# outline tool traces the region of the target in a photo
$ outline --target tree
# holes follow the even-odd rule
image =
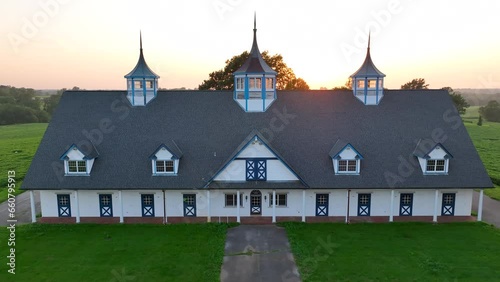
[[[429,84],[426,84],[425,79],[421,78],[416,78],[418,79],[414,79],[401,86],[401,89],[409,90],[420,89],[428,89]]]
[[[234,89],[234,80],[233,73],[240,68],[249,56],[249,52],[245,51],[239,55],[234,56],[225,62],[226,64],[224,68],[213,72],[209,74],[209,79],[203,81],[203,83],[198,86],[199,90],[230,90]],[[270,56],[266,50],[262,54],[264,61],[277,72],[276,81],[276,88],[279,90],[298,90],[309,89],[309,87],[303,79],[297,78],[292,69],[285,64],[281,55],[277,54]]]
[[[478,126],[482,126],[482,117],[480,114],[477,124]]]
[[[57,93],[59,94],[52,95],[44,99],[44,103],[43,108],[49,115],[52,115],[54,111],[58,104],[61,97],[61,94]]]
[[[338,86],[333,88],[333,90],[352,90],[352,78],[348,78],[348,79],[344,85],[345,86],[342,86],[338,87]]]
[[[491,101],[489,101],[487,105],[479,108],[479,112],[481,116],[482,116],[487,120],[491,122],[500,122],[500,104],[495,100]]]
[[[452,99],[453,102],[455,106],[459,113],[463,115],[464,114],[466,113],[466,109],[470,106],[468,102],[465,99],[459,92],[455,92],[451,87],[444,87],[441,89],[446,90],[447,90]]]

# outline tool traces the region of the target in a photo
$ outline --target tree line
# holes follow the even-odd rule
[[[56,94],[45,97],[37,96],[37,91],[31,88],[16,88],[16,87],[0,85],[0,125],[18,124],[25,123],[45,123],[49,121],[56,107],[63,92],[67,90],[65,88],[58,90]],[[73,90],[79,90],[79,87],[74,87]]]

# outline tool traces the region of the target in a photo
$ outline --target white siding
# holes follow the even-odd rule
[[[83,160],[84,156],[84,154],[79,150],[75,147],[67,153],[67,157],[71,160]]]
[[[167,149],[163,148],[157,152],[155,156],[156,156],[158,160],[171,160],[172,156],[173,156]]]

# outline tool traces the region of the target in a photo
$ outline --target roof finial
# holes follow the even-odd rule
[[[140,49],[142,52],[142,32],[140,29]]]
[[[369,32],[368,45],[368,49],[370,49],[370,44],[371,30]]]
[[[256,13],[254,10],[254,31],[256,31]]]

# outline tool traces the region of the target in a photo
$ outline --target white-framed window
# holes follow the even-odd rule
[[[446,164],[447,160],[445,159],[428,159],[426,165],[426,172],[435,173],[446,173]]]
[[[360,88],[364,88],[365,84],[365,81],[363,80],[357,80],[357,87]]]
[[[143,81],[141,80],[135,80],[134,83],[134,88],[137,89],[142,89],[143,87]]]
[[[245,80],[244,78],[237,78],[236,81],[236,89],[239,90],[244,90]]]
[[[155,165],[156,163],[156,173],[174,173],[174,161],[172,160],[156,160]]]
[[[356,173],[358,170],[358,160],[338,160],[338,173]]]
[[[84,160],[68,160],[67,163],[68,170],[68,174],[72,174],[85,173],[87,172],[87,168],[86,161]]]
[[[225,194],[225,207],[236,207],[237,199],[237,194],[233,193],[227,193],[229,194]],[[243,198],[241,194],[240,195],[240,207],[243,207]]]
[[[249,78],[249,89],[254,90],[258,90],[262,89],[262,79],[260,78],[251,77],[253,78]]]
[[[376,88],[376,85],[377,81],[375,80],[368,80],[368,88]]]
[[[152,80],[147,80],[146,83],[146,88],[151,89],[153,89],[153,85],[154,85]]]
[[[287,194],[285,193],[276,193],[276,206],[281,207],[286,207],[287,205]],[[269,206],[272,207],[273,205],[273,195],[271,192],[269,195],[270,202],[269,200]]]
[[[273,90],[274,88],[273,78],[266,78],[266,90]]]

